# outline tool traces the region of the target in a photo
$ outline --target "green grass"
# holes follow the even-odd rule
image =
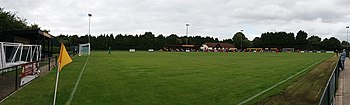
[[[330,57],[333,54],[297,53],[260,53],[200,53],[148,52],[137,52],[133,53],[127,52],[114,52],[110,55],[105,52],[100,52],[94,51],[91,55],[76,92],[71,104],[95,105],[99,104],[110,105],[108,104],[129,105],[183,105],[187,104],[196,105],[229,105],[236,104],[268,88],[319,61]],[[52,72],[47,75],[41,77],[6,100],[0,105],[26,105],[30,104],[37,105],[43,105],[52,104],[55,78],[55,72]],[[72,63],[64,67],[60,76],[57,103],[61,105],[66,103],[71,93],[87,57],[74,57]],[[287,82],[266,93],[266,94],[248,103],[253,104],[271,95],[278,93],[286,88],[290,82]]]

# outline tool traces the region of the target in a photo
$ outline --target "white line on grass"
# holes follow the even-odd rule
[[[317,64],[327,59],[328,58],[324,59],[315,63],[311,65],[299,72],[280,82],[270,87],[263,91],[262,91],[259,93],[243,101],[236,105],[241,105],[246,103],[255,98],[268,91],[287,81],[303,72]]]
[[[77,81],[75,84],[74,88],[67,102],[66,101],[66,105],[70,105],[71,102],[73,98],[79,83],[83,73],[87,64],[89,57],[90,56],[88,56],[86,61],[81,71]]]

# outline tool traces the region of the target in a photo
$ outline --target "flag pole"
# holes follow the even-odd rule
[[[57,89],[58,84],[59,74],[60,73],[59,68],[60,68],[58,64],[57,72],[56,81],[54,93],[54,96],[53,105],[56,105],[56,101]]]
[[[62,71],[62,67],[71,62],[72,62],[72,60],[69,55],[65,48],[64,44],[62,43],[61,42],[60,54],[58,58],[58,62],[57,60],[58,64],[57,73],[55,86],[54,95],[53,105],[57,105],[56,104],[57,88],[59,79],[59,74],[61,69]]]

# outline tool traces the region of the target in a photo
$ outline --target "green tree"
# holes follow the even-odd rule
[[[17,14],[7,11],[5,11],[3,7],[2,9],[0,6],[0,36],[3,36],[3,32],[6,31],[21,30],[34,28],[38,28],[40,27],[36,24],[29,26],[27,26],[27,24],[26,19],[18,17],[18,16],[15,15]],[[1,39],[5,37],[0,37],[0,40],[4,40],[5,39]]]
[[[341,43],[342,47],[342,49],[345,48],[347,48],[348,45],[349,47],[350,43],[346,41],[342,41]]]
[[[234,43],[234,46],[239,49],[241,49],[241,46],[243,49],[249,46],[247,45],[250,45],[250,42],[245,36],[242,32],[239,32],[235,33],[232,39]]]
[[[71,46],[72,45],[68,35],[62,35],[62,34],[54,38],[58,41],[59,44],[62,43],[67,46]]]
[[[0,6],[0,30],[1,32],[6,30],[7,31],[16,30],[20,30],[28,28],[26,21],[26,19],[21,18],[17,16],[15,15],[17,14],[7,11],[5,11],[3,7],[2,9]]]
[[[295,40],[294,35],[294,33],[278,32],[266,32],[268,33],[263,33],[261,36],[261,41],[262,47],[271,48],[276,47],[280,49],[280,48],[293,47],[294,47]]]
[[[297,33],[297,34],[295,42],[296,46],[296,50],[297,49],[303,50],[306,49],[307,43],[307,38],[308,34],[305,32],[301,30]]]
[[[224,40],[220,42],[225,43],[233,44],[234,43],[232,39],[222,39]]]
[[[321,48],[319,47],[321,43],[321,38],[317,36],[314,35],[312,36],[307,39],[308,43],[307,44],[307,48],[310,50],[318,50]]]
[[[252,41],[253,43],[253,47],[259,48],[263,46],[262,41],[260,37],[255,37],[253,41]]]
[[[175,34],[171,34],[171,35],[166,37],[166,45],[176,45],[177,43],[177,41],[179,37]]]
[[[335,37],[331,37],[330,39],[325,38],[321,43],[320,46],[321,46],[321,50],[329,50],[333,51],[337,49],[341,49],[341,45],[340,41],[336,38]]]
[[[157,36],[156,39],[156,48],[154,48],[158,50],[159,49],[165,48],[164,47],[166,43],[166,38],[161,34]]]
[[[244,48],[248,48],[253,47],[253,44],[250,40],[246,39],[242,41],[244,42],[242,43],[244,47]]]

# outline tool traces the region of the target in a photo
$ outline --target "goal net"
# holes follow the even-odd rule
[[[79,56],[86,55],[90,55],[90,43],[85,43],[87,44],[79,44]]]

